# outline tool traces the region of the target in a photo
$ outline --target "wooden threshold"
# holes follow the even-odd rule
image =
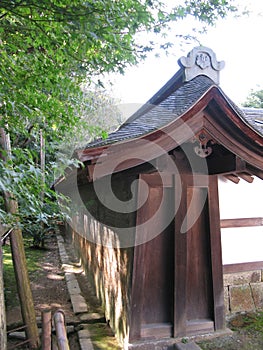
[[[152,324],[143,324],[141,328],[141,337],[144,338],[159,338],[172,337],[172,333],[173,327],[171,323],[156,323]]]
[[[193,320],[187,321],[186,326],[186,331],[187,335],[192,335],[199,334],[203,333],[214,332],[214,323],[212,320],[208,319],[196,319],[198,320]]]

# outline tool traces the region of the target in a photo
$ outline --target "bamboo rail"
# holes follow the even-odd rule
[[[68,342],[66,329],[65,320],[65,316],[63,311],[61,310],[57,310],[54,315],[53,319],[56,332],[57,342],[58,350],[70,350]]]

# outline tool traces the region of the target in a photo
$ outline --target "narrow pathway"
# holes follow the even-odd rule
[[[76,266],[71,260],[66,250],[65,243],[63,238],[59,233],[57,236],[57,241],[61,262],[64,273],[67,286],[72,306],[74,312],[78,317],[82,323],[80,323],[78,333],[79,342],[81,350],[94,350],[89,329],[88,323],[90,322],[94,323],[103,321],[103,315],[98,313],[90,312],[87,304],[85,299],[82,294],[82,292],[77,279],[76,274],[83,272],[81,268]]]

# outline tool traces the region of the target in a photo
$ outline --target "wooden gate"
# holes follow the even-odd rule
[[[137,219],[137,235],[143,235],[148,239],[145,243],[135,247],[133,281],[131,302],[132,306],[130,336],[130,340],[151,337],[175,337],[212,331],[224,328],[224,309],[222,271],[221,248],[218,203],[217,180],[216,176],[198,175],[194,177],[186,175],[180,178],[170,174],[161,177],[157,174],[141,175],[141,177],[149,186],[149,192],[147,202],[138,210]],[[141,229],[139,224],[148,222],[147,229]],[[154,220],[149,220],[159,209],[159,213]],[[157,231],[161,233],[153,238],[152,233]]]

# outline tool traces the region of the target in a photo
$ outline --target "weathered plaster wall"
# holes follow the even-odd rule
[[[116,334],[117,338],[122,342],[127,341],[129,329],[128,322],[128,318],[130,290],[130,285],[132,253],[132,249],[115,249],[92,243],[73,231],[72,237],[74,246],[80,258],[87,275],[92,286],[105,311],[105,316],[111,327]]]
[[[263,270],[253,270],[255,271],[242,272],[224,275],[224,288],[225,308],[225,312],[229,317],[229,315],[244,311],[250,311],[263,310]]]
[[[120,213],[113,210],[102,204],[105,198],[105,204],[110,203],[110,198],[106,197],[112,195],[107,191],[103,191],[104,182],[100,182],[101,198],[99,199],[94,188],[93,184],[89,184],[78,186],[78,190],[83,206],[78,209],[71,226],[68,230],[72,236],[73,243],[85,269],[90,282],[98,298],[101,302],[104,308],[106,318],[119,340],[124,343],[128,341],[129,327],[129,320],[128,318],[130,303],[133,255],[133,244],[130,246],[125,246],[126,241],[125,229],[129,228],[129,233],[132,239],[135,232],[136,212],[131,209],[135,208],[137,198],[136,193],[136,188],[131,194],[131,185],[134,179],[128,177],[122,180],[113,177],[112,181],[112,189],[119,200],[123,202],[124,207],[126,201],[130,201],[128,212]],[[130,243],[134,242],[131,238]]]

